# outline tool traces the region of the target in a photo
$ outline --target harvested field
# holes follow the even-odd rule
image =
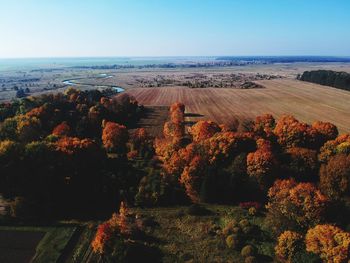
[[[45,232],[34,231],[0,230],[0,262],[6,262],[17,263],[30,262],[36,252],[36,248],[38,244],[45,234]]]
[[[211,119],[219,123],[229,123],[235,117],[239,119],[253,118],[264,113],[272,113],[276,118],[284,114],[292,114],[301,120],[310,123],[316,120],[328,121],[333,123],[338,126],[340,132],[350,132],[350,92],[333,88],[291,79],[277,79],[260,81],[256,82],[263,85],[267,88],[261,89],[218,89],[214,88],[194,89],[179,87],[157,88],[138,88],[128,89],[127,93],[135,97],[142,104],[149,106],[168,106],[174,102],[179,101],[183,102],[186,106],[186,113],[204,115],[199,117],[189,117],[190,122],[201,118]]]

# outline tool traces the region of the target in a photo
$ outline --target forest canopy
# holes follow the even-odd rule
[[[314,83],[333,87],[345,90],[350,90],[350,74],[345,72],[339,72],[328,70],[316,70],[314,71],[306,71],[300,76],[299,77],[300,80]]]

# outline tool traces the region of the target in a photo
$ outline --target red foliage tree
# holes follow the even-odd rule
[[[103,254],[105,252],[105,248],[107,243],[112,237],[113,231],[111,226],[109,222],[104,222],[98,226],[96,234],[91,244],[94,252],[99,254]]]

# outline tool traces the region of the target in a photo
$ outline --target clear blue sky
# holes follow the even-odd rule
[[[350,56],[350,0],[173,0],[0,0],[0,57],[39,57],[82,56],[193,56],[226,55],[327,55]]]

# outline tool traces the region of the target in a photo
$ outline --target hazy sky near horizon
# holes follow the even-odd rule
[[[239,55],[323,55],[350,56],[350,0],[344,0],[97,0],[0,0],[0,58],[23,57],[61,57],[90,56],[196,56]]]

